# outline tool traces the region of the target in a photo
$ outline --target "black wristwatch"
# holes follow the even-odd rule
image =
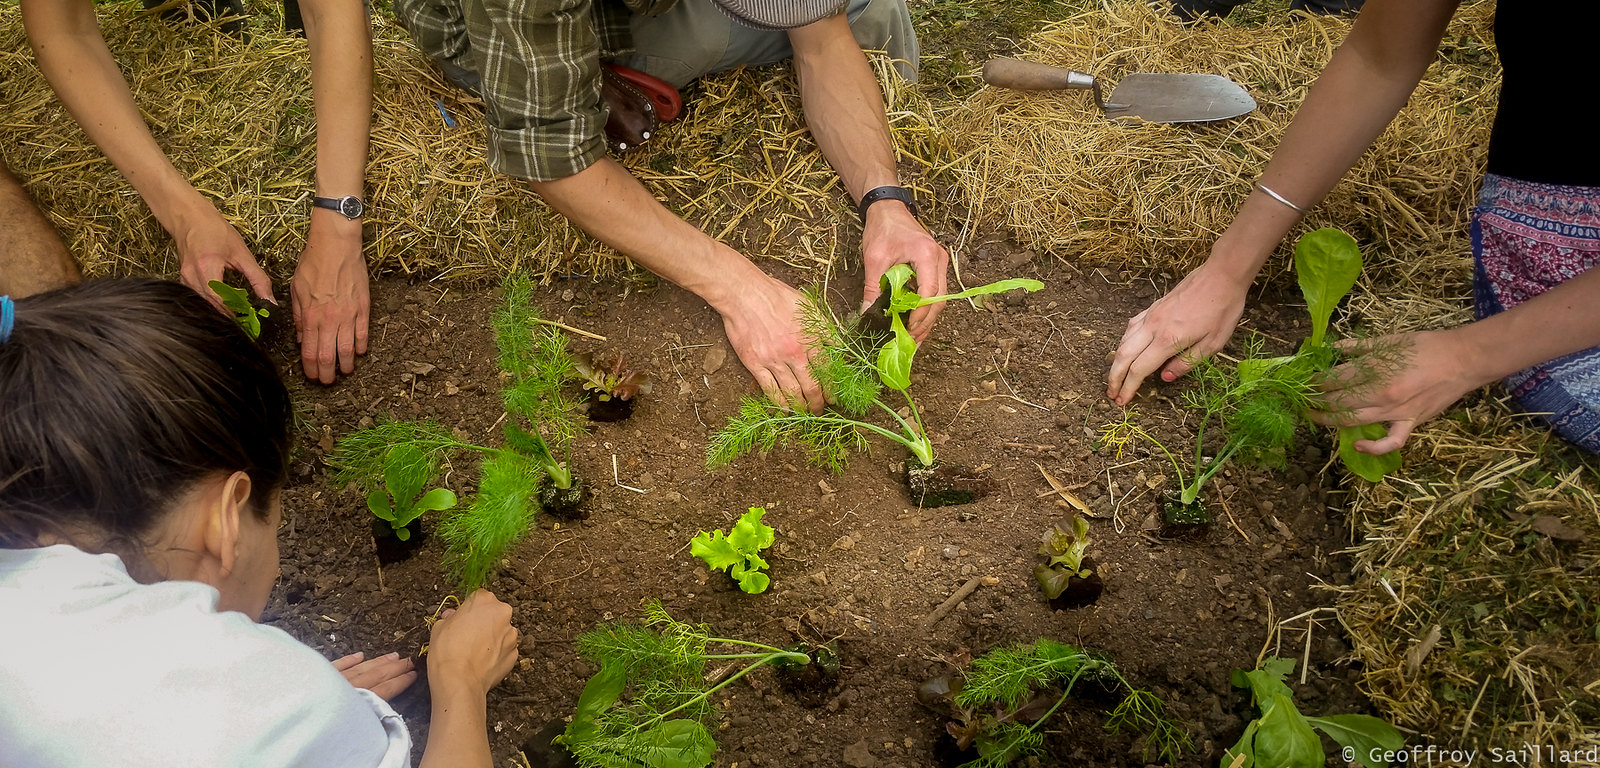
[[[868,209],[872,204],[882,200],[890,199],[901,201],[914,217],[918,217],[918,209],[911,191],[903,187],[895,186],[880,186],[870,190],[863,195],[858,206],[858,212],[864,225],[865,223]]]
[[[336,211],[342,215],[348,220],[354,220],[363,216],[365,209],[364,202],[357,196],[345,196],[337,198],[313,197],[313,206]]]

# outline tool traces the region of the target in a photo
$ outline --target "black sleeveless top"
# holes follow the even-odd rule
[[[1575,186],[1600,186],[1600,2],[1585,0],[1542,2],[1534,0],[1501,0],[1497,5],[1494,23],[1495,42],[1503,68],[1502,88],[1488,152],[1488,172],[1528,181]]]

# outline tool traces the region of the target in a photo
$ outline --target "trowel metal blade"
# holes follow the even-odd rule
[[[1212,121],[1237,117],[1253,111],[1257,105],[1253,98],[1239,85],[1226,77],[1210,74],[1154,73],[1133,73],[1123,77],[1109,97],[1106,114],[1111,118],[1135,117],[1152,122],[1175,123]]]

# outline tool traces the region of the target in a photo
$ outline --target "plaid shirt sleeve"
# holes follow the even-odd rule
[[[546,181],[573,176],[598,160],[607,151],[603,131],[608,112],[601,98],[600,59],[629,52],[629,13],[655,15],[670,9],[678,0],[396,0],[395,12],[426,54],[477,70],[480,75],[486,109],[488,163],[495,171],[523,179]]]

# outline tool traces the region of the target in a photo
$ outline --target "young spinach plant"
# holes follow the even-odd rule
[[[952,717],[946,726],[958,753],[973,756],[960,768],[998,768],[1043,751],[1044,738],[1038,729],[1070,699],[1074,688],[1080,681],[1091,680],[1127,691],[1104,725],[1106,730],[1117,733],[1128,727],[1144,733],[1147,754],[1152,751],[1166,763],[1193,747],[1186,729],[1166,717],[1164,703],[1152,693],[1132,686],[1108,660],[1079,648],[1041,638],[1033,644],[999,648],[976,658],[961,678],[940,677],[924,682],[917,697],[925,706]]]
[[[700,531],[691,541],[691,554],[703,560],[712,571],[726,570],[745,593],[754,594],[764,592],[770,584],[768,574],[761,572],[769,566],[759,553],[773,544],[775,537],[774,530],[760,521],[767,510],[754,506],[739,518],[728,534],[719,529],[712,532]]]
[[[1251,690],[1253,703],[1261,714],[1249,723],[1240,741],[1223,753],[1221,768],[1320,768],[1327,762],[1322,743],[1313,729],[1320,730],[1345,749],[1345,755],[1366,768],[1387,768],[1390,763],[1379,756],[1400,751],[1404,746],[1404,737],[1395,727],[1376,717],[1352,714],[1306,717],[1295,707],[1292,690],[1283,682],[1295,667],[1295,660],[1267,656],[1254,671],[1233,670],[1233,686]]]
[[[801,304],[801,324],[813,350],[812,374],[835,401],[832,409],[822,414],[811,414],[802,407],[787,409],[765,398],[746,398],[728,424],[712,438],[707,457],[707,469],[718,468],[753,450],[768,451],[779,445],[797,444],[806,451],[809,463],[841,473],[852,450],[863,451],[869,446],[863,433],[880,435],[904,446],[923,468],[935,465],[934,450],[918,406],[910,394],[911,366],[918,347],[899,316],[906,310],[933,303],[1021,289],[1035,291],[1044,287],[1039,281],[1022,279],[1000,281],[954,294],[923,298],[905,287],[913,275],[910,266],[896,265],[885,274],[884,283],[889,302],[891,333],[888,339],[835,317],[820,292],[808,289]],[[905,417],[881,398],[885,388],[899,393],[904,402]],[[863,420],[873,411],[886,415],[893,428]]]
[[[424,493],[423,488],[435,473],[428,459],[416,446],[401,443],[384,452],[383,461],[384,486],[370,490],[366,499],[369,510],[379,519],[389,522],[396,538],[406,542],[410,537],[409,525],[426,512],[449,510],[457,504],[456,494],[446,488],[435,488]]]
[[[712,763],[717,744],[704,722],[712,713],[711,696],[759,667],[781,661],[797,664],[812,663],[807,655],[749,641],[712,637],[706,625],[692,625],[672,618],[657,600],[646,605],[644,626],[624,622],[608,623],[577,638],[578,653],[599,667],[580,695],[572,720],[556,742],[568,750],[581,768],[704,768]],[[713,685],[705,679],[707,660],[749,661],[745,666]],[[749,650],[721,653],[707,653],[710,645],[727,645]]]
[[[225,307],[234,314],[236,321],[252,340],[258,339],[261,332],[261,319],[271,315],[266,308],[257,308],[252,304],[249,292],[245,289],[237,288],[219,280],[211,280],[207,286],[219,297]]]

